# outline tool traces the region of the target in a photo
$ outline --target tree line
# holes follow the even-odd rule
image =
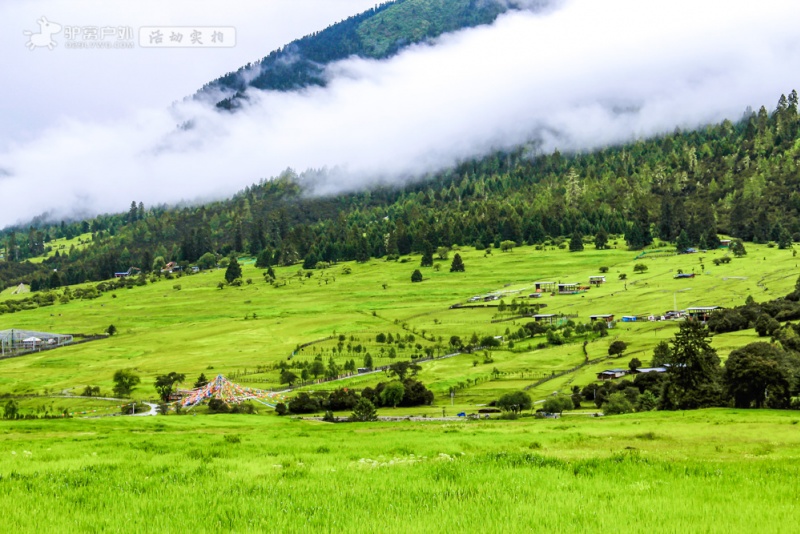
[[[441,247],[470,246],[511,251],[516,245],[562,244],[567,236],[574,251],[580,253],[587,240],[597,247],[622,246],[637,249],[650,245],[656,237],[687,247],[713,248],[723,233],[745,241],[787,243],[800,240],[800,189],[797,94],[794,90],[770,113],[763,107],[735,122],[727,121],[690,132],[678,132],[622,146],[568,156],[556,152],[532,157],[530,146],[466,162],[418,182],[332,196],[313,196],[314,173],[299,175],[291,171],[247,188],[230,199],[192,207],[150,207],[134,202],[128,212],[75,222],[6,229],[0,235],[7,261],[0,263],[0,283],[6,286],[37,279],[41,288],[105,279],[132,266],[149,271],[171,261],[187,265],[235,254],[248,254],[258,258],[260,266],[304,264],[305,268],[347,260],[394,259],[416,252],[429,259]],[[15,262],[47,251],[47,238],[88,229],[92,236],[87,246],[58,250],[40,265]]]

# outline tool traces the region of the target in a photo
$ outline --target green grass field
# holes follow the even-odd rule
[[[74,237],[70,239],[62,238],[54,239],[46,243],[46,246],[51,248],[47,253],[30,259],[31,263],[40,263],[53,256],[58,252],[61,254],[68,254],[73,246],[77,250],[83,250],[92,243],[92,233],[86,233]]]
[[[333,358],[340,365],[352,358],[359,367],[368,351],[378,366],[429,351],[447,355],[449,336],[502,336],[531,321],[494,308],[450,309],[476,295],[505,290],[504,303],[528,294],[535,280],[586,282],[605,265],[608,283],[580,295],[541,297],[542,313],[570,314],[583,324],[591,314],[660,314],[674,307],[741,304],[748,295],[765,301],[788,294],[798,277],[797,261],[791,252],[748,244],[749,255],[718,267],[711,262],[726,252],[636,259],[636,253],[618,249],[577,253],[523,247],[507,253],[464,250],[465,274],[425,268],[423,283],[409,282],[420,257],[403,262],[343,263],[307,278],[294,267],[277,268],[278,288],[268,284],[251,262],[244,262],[245,285],[218,289],[222,269],[109,292],[94,300],[79,300],[0,316],[0,329],[15,328],[65,333],[94,333],[114,323],[119,334],[106,339],[0,361],[0,395],[16,397],[22,414],[47,415],[72,414],[72,418],[0,422],[0,509],[9,532],[202,531],[338,531],[375,532],[513,531],[580,532],[623,528],[627,532],[791,532],[800,517],[793,492],[800,469],[800,418],[795,412],[718,410],[594,417],[594,404],[556,420],[438,420],[335,424],[279,416],[262,407],[259,415],[211,415],[201,406],[194,415],[161,417],[102,417],[119,412],[120,401],[61,396],[79,394],[86,385],[97,385],[108,396],[116,369],[134,368],[143,378],[133,397],[139,401],[156,397],[152,382],[157,373],[185,372],[190,383],[201,373],[235,375],[245,385],[279,389],[277,362]],[[536,399],[594,381],[597,372],[610,367],[625,367],[633,355],[648,363],[654,346],[677,332],[678,322],[618,322],[605,338],[590,337],[585,351],[592,363],[567,372],[585,362],[582,337],[563,345],[539,347],[544,335],[495,349],[424,362],[418,377],[436,394],[433,406],[379,410],[380,415],[438,417],[468,411],[558,373],[529,392]],[[309,390],[373,386],[388,376],[378,373],[304,387]],[[758,338],[752,330],[713,337],[721,357]],[[608,358],[608,346],[617,339],[630,346],[622,357]],[[677,269],[698,274],[694,279],[674,280]],[[403,343],[378,343],[381,332]],[[632,272],[638,262],[649,266],[644,274]],[[25,298],[3,294],[0,300]]]
[[[336,425],[268,416],[201,416],[0,422],[0,507],[7,532],[201,531],[270,532],[350,531],[357,532],[508,532],[512,531],[581,532],[615,529],[627,532],[793,532],[800,517],[794,490],[800,473],[800,436],[796,412],[706,410],[697,412],[651,413],[601,418],[570,416],[560,420],[347,424]]]
[[[444,259],[442,270],[422,269],[426,280],[412,285],[410,275],[420,260],[413,255],[407,263],[372,260],[366,264],[344,263],[313,273],[312,278],[298,277],[298,266],[276,268],[281,287],[270,286],[251,262],[244,262],[244,278],[253,284],[217,289],[224,272],[216,270],[107,293],[93,300],[71,302],[0,316],[0,329],[15,328],[65,333],[93,333],[114,324],[120,334],[108,339],[0,361],[0,393],[27,394],[79,393],[85,385],[98,385],[108,394],[114,370],[132,367],[143,376],[143,384],[133,395],[141,399],[155,396],[149,385],[155,375],[171,371],[184,372],[193,381],[197,375],[252,373],[259,367],[265,372],[241,378],[263,388],[279,388],[278,371],[270,371],[280,360],[286,360],[300,344],[322,340],[297,352],[297,361],[308,360],[319,354],[326,361],[333,355],[340,365],[351,358],[361,367],[365,351],[372,355],[376,365],[390,364],[389,345],[374,342],[378,333],[415,337],[402,350],[395,344],[398,360],[420,353],[427,347],[444,354],[450,336],[499,335],[518,329],[531,319],[491,322],[513,316],[493,308],[450,309],[451,305],[488,292],[523,290],[503,297],[505,303],[527,294],[534,280],[587,282],[603,266],[609,267],[606,284],[579,295],[545,296],[532,302],[546,305],[541,312],[577,315],[576,322],[589,322],[589,314],[660,314],[667,310],[697,305],[737,305],[749,295],[763,301],[787,294],[798,276],[797,261],[789,251],[748,244],[749,255],[715,267],[712,260],[725,254],[724,250],[692,255],[636,259],[637,253],[619,249],[573,253],[555,249],[516,248],[511,252],[462,250],[466,273],[449,273]],[[584,360],[580,342],[537,350],[542,336],[491,352],[492,363],[484,363],[483,353],[424,363],[420,377],[437,395],[437,405],[427,410],[439,414],[449,388],[470,379],[476,386],[460,388],[455,407],[468,410],[548,374],[572,368]],[[654,344],[671,337],[678,327],[674,322],[618,323],[607,338],[592,340],[587,347],[589,359],[603,358],[611,341],[622,339],[630,346],[623,359],[590,365],[569,376],[547,383],[531,392],[542,398],[565,385],[588,383],[596,372],[610,366],[625,366],[632,355],[648,362]],[[716,336],[713,341],[723,358],[733,349],[757,338],[752,331]],[[387,379],[380,374],[354,378],[336,384],[364,387]],[[674,280],[676,270],[699,273],[692,279]],[[334,354],[339,335],[346,335],[343,352]],[[644,274],[633,273],[636,262],[649,266]],[[363,352],[345,348],[362,344]]]

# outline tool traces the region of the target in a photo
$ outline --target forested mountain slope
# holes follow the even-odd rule
[[[747,112],[741,121],[723,123],[692,132],[681,132],[590,153],[567,156],[557,153],[532,157],[528,147],[473,161],[415,183],[329,197],[308,196],[306,178],[291,173],[251,186],[231,199],[196,207],[150,208],[134,203],[127,214],[101,216],[86,221],[3,231],[2,238],[11,258],[25,259],[44,253],[49,239],[92,231],[92,245],[84,249],[63,250],[38,265],[0,262],[0,280],[4,286],[26,282],[40,287],[104,279],[133,265],[149,270],[157,260],[193,263],[206,253],[225,255],[233,252],[260,255],[262,263],[288,264],[305,260],[307,267],[318,261],[358,260],[432,250],[441,245],[497,246],[503,240],[538,244],[559,236],[621,234],[633,250],[649,245],[654,236],[673,241],[684,231],[692,245],[712,246],[720,233],[758,242],[800,242],[800,190],[797,94],[793,90],[788,97],[781,96],[774,111]]]
[[[234,109],[248,87],[266,90],[288,91],[315,85],[322,86],[326,84],[324,73],[326,64],[352,56],[377,59],[390,57],[406,46],[425,41],[455,30],[491,23],[500,14],[509,9],[509,3],[489,0],[399,0],[385,3],[293,42],[254,63],[250,63],[207,84],[198,94],[215,94],[219,91],[229,95],[217,103],[218,108]]]

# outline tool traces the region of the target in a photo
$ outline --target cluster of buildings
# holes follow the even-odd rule
[[[636,374],[659,373],[667,373],[668,365],[659,367],[643,368],[638,368],[634,370],[628,369],[619,369],[621,368],[605,370],[597,374],[597,380],[610,380],[623,377],[627,375]]]

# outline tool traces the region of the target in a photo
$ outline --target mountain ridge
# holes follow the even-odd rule
[[[296,40],[272,52],[258,61],[249,63],[204,85],[193,97],[198,98],[222,93],[228,95],[214,102],[216,108],[228,110],[238,109],[249,88],[278,91],[292,91],[311,86],[326,86],[325,65],[354,56],[373,59],[387,59],[408,46],[428,41],[449,32],[491,23],[501,14],[507,11],[520,8],[517,4],[492,0],[397,0],[382,4]],[[548,4],[544,1],[524,3],[524,9],[536,9]]]

